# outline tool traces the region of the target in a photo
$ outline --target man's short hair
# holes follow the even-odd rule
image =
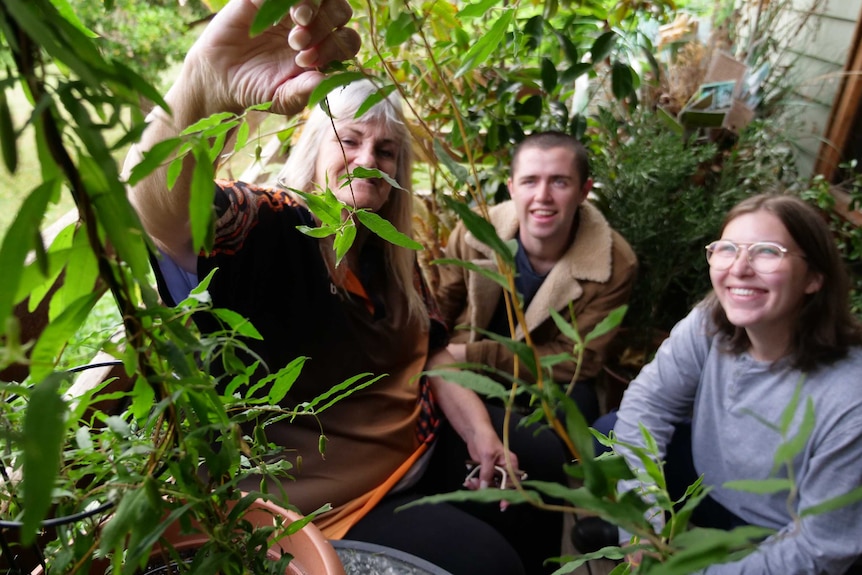
[[[585,185],[590,176],[590,170],[587,150],[583,144],[571,135],[558,131],[545,131],[527,135],[514,149],[512,156],[512,172],[522,150],[530,148],[538,148],[544,150],[556,148],[567,148],[574,152],[574,160],[575,168],[581,179],[580,186]]]

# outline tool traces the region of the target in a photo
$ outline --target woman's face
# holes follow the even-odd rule
[[[386,203],[391,192],[391,185],[381,178],[359,179],[354,177],[349,184],[344,176],[359,167],[378,170],[395,179],[401,143],[382,125],[375,122],[361,122],[350,120],[336,121],[336,133],[330,130],[321,145],[315,168],[315,183],[321,186],[327,185],[338,199],[351,206],[358,208],[366,208],[376,212]]]
[[[751,340],[759,339],[776,340],[788,335],[802,306],[805,295],[818,291],[822,284],[822,275],[811,272],[800,249],[778,217],[769,211],[759,211],[741,215],[729,222],[723,231],[721,239],[744,245],[756,242],[773,242],[788,248],[774,273],[761,273],[754,271],[748,261],[748,249],[740,249],[737,259],[728,269],[721,271],[710,268],[710,278],[717,297],[729,321],[734,325],[746,329]]]

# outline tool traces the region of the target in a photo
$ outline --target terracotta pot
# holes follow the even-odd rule
[[[294,557],[287,568],[286,575],[346,575],[343,566],[334,548],[317,527],[310,523],[294,534],[282,537],[276,541],[269,551],[273,558],[278,558],[283,553],[288,553]],[[256,527],[273,525],[275,515],[287,518],[286,524],[303,518],[297,513],[283,508],[269,501],[256,500],[246,512],[244,518]],[[165,530],[163,538],[171,543],[178,552],[198,548],[208,540],[205,535],[198,533],[186,535],[180,534],[180,524],[174,523]],[[160,553],[161,545],[153,548],[153,555]]]
[[[309,523],[296,533],[277,539],[269,550],[272,558],[277,559],[285,552],[293,556],[284,575],[346,575],[337,553],[331,544],[314,524]],[[275,516],[283,516],[288,523],[301,519],[301,515],[267,501],[256,500],[246,512],[244,518],[257,527],[273,525]],[[184,551],[194,550],[207,542],[208,537],[204,533],[181,534],[180,522],[175,522],[166,529],[162,536],[182,557]],[[108,566],[107,561],[94,560],[89,573],[102,575]],[[165,547],[159,544],[153,547],[152,556],[157,557]],[[43,575],[42,567],[32,570],[31,575]]]

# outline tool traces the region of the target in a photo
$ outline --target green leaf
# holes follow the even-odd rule
[[[373,169],[361,167],[357,167],[352,171],[350,176],[351,178],[368,179],[380,178],[387,182],[391,187],[401,190],[405,189],[392,177],[378,169]]]
[[[542,39],[544,32],[544,20],[540,15],[536,15],[529,18],[523,26],[523,33],[529,38],[527,45],[530,49],[535,50],[539,45]]]
[[[272,378],[273,383],[270,388],[267,396],[268,400],[271,405],[277,405],[281,402],[292,387],[300,373],[307,358],[302,356],[295,359],[276,373]]]
[[[728,531],[698,528],[678,534],[675,541],[680,548],[661,565],[661,573],[671,575],[682,575],[694,572],[714,564],[729,561],[731,552],[746,549],[753,552],[757,542],[772,533],[772,530],[751,526],[747,526]]]
[[[443,148],[438,139],[434,139],[433,144],[436,157],[449,170],[459,183],[465,184],[469,178],[469,172],[465,167],[455,161],[444,148]]]
[[[514,354],[518,356],[523,367],[527,369],[534,378],[537,373],[536,355],[533,348],[522,341],[517,341],[496,333],[491,332],[487,330],[474,327],[473,329],[487,338],[500,343]]]
[[[806,403],[803,419],[799,429],[796,435],[779,445],[774,456],[774,469],[792,462],[795,456],[804,450],[813,432],[816,421],[814,410],[813,400],[809,397]]]
[[[815,515],[830,512],[862,501],[862,485],[845,494],[828,500],[821,503],[805,509],[800,512],[800,517],[805,517],[811,515]]]
[[[82,297],[68,306],[56,319],[48,324],[39,337],[33,348],[31,359],[31,377],[37,381],[47,376],[55,366],[61,353],[68,341],[82,325],[101,294],[93,293]]]
[[[342,219],[342,212],[345,208],[345,204],[336,198],[332,192],[327,188],[323,194],[318,194],[308,193],[297,190],[290,190],[304,199],[306,205],[311,212],[325,225],[336,227],[341,225]]]
[[[584,343],[587,343],[604,335],[617,328],[621,323],[628,309],[628,305],[625,304],[613,310],[586,335],[584,339]]]
[[[528,499],[528,495],[512,489],[501,490],[496,488],[487,488],[473,491],[461,489],[447,493],[422,497],[416,500],[396,508],[396,512],[419,505],[432,504],[448,502],[468,502],[492,504],[496,504],[504,500],[514,504],[526,503],[531,499]]]
[[[115,68],[115,72],[118,78],[123,80],[125,84],[146,98],[151,102],[165,110],[170,110],[169,106],[164,99],[161,91],[157,89],[135,71],[120,61],[111,61],[111,65]]]
[[[479,215],[472,211],[465,203],[456,201],[444,195],[443,199],[446,204],[451,210],[455,211],[464,223],[466,228],[480,241],[491,248],[495,253],[499,255],[504,262],[510,266],[514,266],[514,254],[510,246],[500,239],[493,225]]]
[[[493,281],[502,287],[504,290],[509,291],[510,287],[507,278],[502,274],[496,271],[487,269],[472,262],[458,259],[446,258],[433,260],[431,263],[435,265],[455,265],[479,274]]]
[[[499,382],[489,377],[470,371],[466,371],[450,369],[436,369],[423,372],[424,375],[431,377],[439,377],[447,381],[454,383],[471,390],[484,397],[500,399],[507,402],[509,395],[509,390]]]
[[[595,445],[586,420],[574,400],[565,395],[561,400],[561,404],[565,412],[566,430],[573,443],[576,447],[581,457],[581,461],[585,467],[585,485],[591,492],[600,496],[606,495],[613,487],[605,475],[601,470],[601,466],[592,466],[595,453]]]
[[[51,2],[58,11],[59,14],[82,33],[91,38],[97,38],[99,35],[92,31],[81,22],[74,10],[67,0],[51,0]]]
[[[41,522],[52,505],[52,493],[60,465],[65,426],[66,406],[60,394],[60,383],[68,377],[62,373],[52,373],[35,385],[31,393],[29,403],[24,416],[22,440],[24,446],[23,453],[23,507],[21,535],[21,543],[27,547],[33,542],[40,529]]]
[[[152,478],[147,478],[142,488],[128,490],[124,492],[120,501],[111,517],[102,528],[102,535],[100,543],[101,553],[118,552],[122,554],[127,549],[131,551],[125,558],[123,573],[134,573],[145,551],[140,550],[141,539],[152,538],[152,532],[161,533],[164,528],[158,528],[160,511],[151,503]]]
[[[37,38],[45,51],[49,53],[53,59],[74,71],[87,85],[95,87],[100,85],[109,69],[92,40],[83,34],[59,15],[54,7],[21,0],[4,0],[4,7],[26,34],[33,38]]]
[[[17,171],[18,160],[17,137],[12,116],[11,110],[8,103],[5,87],[0,87],[0,147],[2,147],[2,152],[4,163],[9,174],[13,174]]]
[[[481,0],[478,2],[468,4],[458,12],[455,17],[465,20],[486,16],[489,11],[498,5],[498,0]]]
[[[547,369],[561,363],[574,361],[572,360],[576,359],[569,353],[559,353],[561,354],[546,355],[540,356],[540,366]]]
[[[250,130],[250,126],[248,122],[244,120],[239,126],[236,132],[236,139],[234,147],[234,151],[238,151],[244,148],[248,141]]]
[[[23,202],[14,220],[4,236],[0,252],[0,284],[0,333],[5,333],[7,319],[12,311],[27,254],[33,244],[31,231],[38,228],[44,216],[49,200],[58,188],[59,182],[54,179],[43,183],[31,192]]]
[[[110,162],[115,169],[114,160],[106,148],[102,159],[98,162],[84,154],[79,160],[79,168],[94,206],[99,223],[104,227],[106,241],[117,255],[130,269],[136,281],[142,285],[149,285],[151,279],[149,275],[151,270],[143,231],[136,213],[131,206],[126,195],[126,190],[120,181],[119,172],[106,171],[105,162]]]
[[[405,234],[401,232],[387,220],[372,212],[363,209],[355,212],[357,218],[368,229],[381,238],[395,245],[409,249],[416,250],[424,250],[423,246]]]
[[[769,494],[786,492],[792,489],[793,483],[790,479],[772,478],[773,479],[755,480],[739,480],[726,482],[722,487],[746,492],[760,494]]]
[[[408,40],[412,34],[416,33],[416,25],[412,13],[405,11],[400,13],[396,19],[390,22],[385,31],[384,42],[387,47],[394,47],[400,45]]]
[[[549,94],[552,93],[557,86],[558,77],[557,70],[553,62],[548,57],[543,57],[541,60],[541,78],[544,91]]]
[[[265,0],[259,9],[252,23],[249,33],[251,37],[257,36],[268,28],[280,22],[288,13],[290,9],[298,0]]]
[[[215,195],[215,187],[214,182],[215,174],[213,165],[209,162],[209,152],[206,147],[196,146],[193,151],[195,158],[195,163],[191,185],[189,203],[189,218],[194,252],[198,253],[207,246],[207,238],[211,236],[213,206]]]
[[[362,373],[347,379],[311,400],[305,407],[307,410],[319,413],[326,410],[340,400],[359,390],[364,389],[388,375],[384,374],[372,378],[372,373]],[[367,381],[357,384],[361,379],[367,377],[371,378]]]
[[[619,61],[615,61],[612,66],[611,77],[612,92],[617,100],[622,100],[631,94],[634,90],[634,72],[631,67],[624,63]]]
[[[357,230],[355,225],[352,220],[347,220],[337,233],[334,242],[334,247],[336,254],[336,267],[338,266],[346,254],[352,246],[356,237]]]
[[[49,321],[52,321],[73,302],[88,294],[99,293],[104,289],[104,283],[97,287],[98,273],[98,264],[95,255],[90,247],[85,226],[81,226],[74,234],[73,249],[67,252],[69,255],[61,285],[51,296],[49,312]]]
[[[462,59],[463,65],[455,72],[455,78],[459,78],[468,72],[483,64],[494,51],[504,43],[505,35],[515,16],[515,10],[510,8],[504,11],[502,15],[492,24],[489,30],[472,45]]]
[[[183,130],[179,135],[183,136],[195,135],[199,132],[205,132],[213,129],[220,125],[224,122],[237,116],[230,112],[221,112],[219,113],[215,113],[194,123]]]
[[[381,102],[391,94],[396,89],[396,85],[389,85],[381,88],[370,94],[360,106],[353,118],[360,118],[375,105]],[[399,189],[403,189],[400,185],[396,185]],[[383,175],[387,178],[388,178],[388,175]]]
[[[183,141],[179,138],[171,138],[158,143],[144,153],[141,161],[132,168],[128,180],[128,185],[133,186],[140,182],[142,179],[152,173],[162,165],[174,152]]]
[[[166,172],[166,185],[169,190],[172,190],[177,180],[181,174],[183,166],[183,162],[184,156],[179,156],[171,161]]]
[[[135,418],[139,421],[144,420],[150,413],[155,402],[155,393],[152,386],[142,377],[136,377],[131,395],[132,403],[130,409]]]
[[[616,32],[610,31],[604,33],[597,38],[590,49],[591,60],[593,64],[595,64],[605,59],[610,53],[613,48],[617,38]]]
[[[577,344],[581,343],[581,337],[575,324],[574,326],[564,318],[555,309],[549,309],[549,312],[554,322],[563,335],[567,337]],[[573,315],[573,321],[575,319]]]
[[[297,227],[297,230],[308,236],[320,239],[334,235],[338,233],[338,227],[324,226],[313,228],[302,225]]]
[[[227,324],[239,335],[253,339],[262,340],[263,338],[259,331],[254,327],[249,319],[231,310],[222,308],[217,308],[212,310],[213,315],[214,315]]]
[[[565,55],[566,59],[569,63],[574,65],[580,63],[580,54],[577,47],[569,36],[559,31],[555,31],[558,40]]]
[[[793,422],[798,408],[801,395],[802,386],[806,376],[802,374],[794,390],[794,392],[789,402],[782,412],[779,424],[779,431],[782,436],[784,436],[788,433]]]
[[[309,98],[308,107],[310,108],[323,101],[326,96],[337,87],[344,86],[358,80],[364,79],[366,76],[359,72],[341,72],[343,73],[334,74],[327,77],[313,90]]]
[[[560,83],[571,83],[573,82],[582,75],[592,70],[594,65],[591,63],[576,63],[569,67],[560,75]]]

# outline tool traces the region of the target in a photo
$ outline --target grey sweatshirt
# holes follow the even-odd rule
[[[793,471],[799,494],[789,506],[797,516],[803,510],[862,486],[862,348],[853,348],[847,358],[805,374],[792,367],[786,358],[773,364],[755,360],[747,354],[735,355],[720,349],[721,335],[709,336],[708,317],[703,307],[697,307],[675,327],[656,355],[625,391],[615,431],[621,441],[642,445],[638,422],[651,431],[663,453],[677,421],[692,417],[692,451],[697,472],[704,475],[704,483],[713,487],[712,497],[741,518],[754,525],[775,529],[777,533],[760,544],[755,552],[737,562],[709,567],[704,574],[792,575],[841,574],[862,552],[862,503],[856,503],[828,513],[810,516],[795,522],[788,509],[788,492],[765,495],[723,488],[725,481],[787,477],[786,467],[772,475],[774,454],[783,440],[778,430],[783,411],[790,405],[797,386],[802,385],[801,397],[787,438],[796,435],[807,401],[812,401],[816,423],[801,452],[793,459]]]

